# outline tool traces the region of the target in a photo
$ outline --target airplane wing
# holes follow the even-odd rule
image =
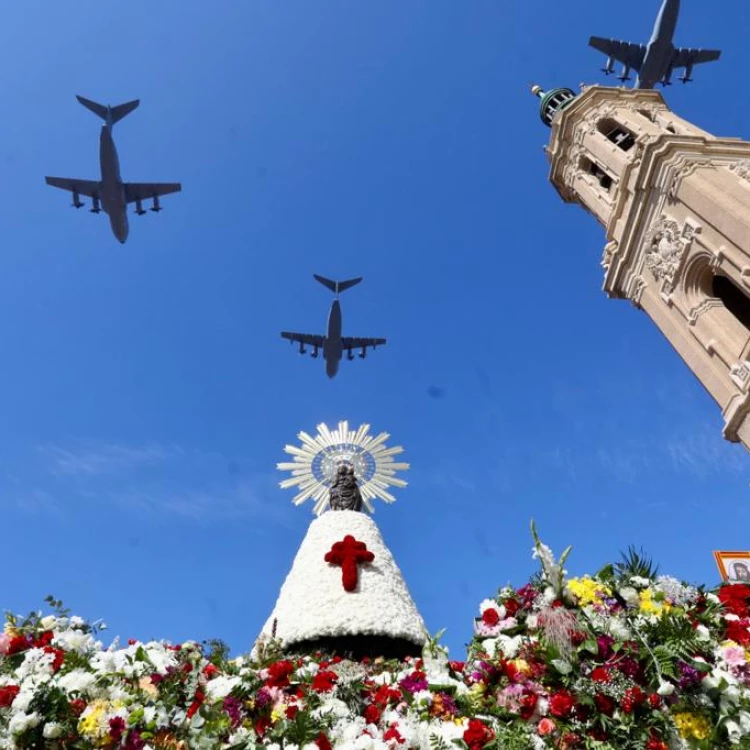
[[[100,183],[96,181],[54,177],[45,177],[46,184],[75,193],[79,195],[90,197],[98,197],[100,189]]]
[[[721,54],[721,50],[709,50],[690,48],[676,48],[673,54],[672,63],[672,67],[677,68],[682,68],[691,67],[696,64],[704,63],[718,60]]]
[[[642,65],[646,52],[646,46],[607,38],[592,36],[589,41],[589,46],[601,52],[623,64],[639,72]]]
[[[342,345],[345,350],[352,349],[361,349],[365,350],[369,347],[374,348],[378,346],[386,344],[386,339],[382,338],[368,338],[346,337],[342,337]]]
[[[146,200],[181,191],[181,183],[124,183],[126,202],[131,203],[140,200]]]
[[[321,335],[305,334],[285,331],[281,333],[282,338],[304,345],[307,345],[315,347],[323,347],[325,341],[325,337]]]

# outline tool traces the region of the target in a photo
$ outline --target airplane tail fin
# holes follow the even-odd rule
[[[343,281],[334,281],[319,275],[314,274],[315,279],[336,294],[338,294],[352,287],[361,282],[363,277],[359,277]]]
[[[87,99],[77,94],[76,99],[85,107],[99,116],[109,124],[112,125],[122,119],[139,106],[139,100],[135,100],[113,107],[105,106]]]

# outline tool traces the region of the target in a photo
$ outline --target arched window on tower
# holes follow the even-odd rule
[[[582,156],[580,159],[579,166],[580,170],[585,174],[593,176],[601,187],[606,191],[608,191],[612,185],[613,181],[609,175],[601,169],[598,164],[586,156]]]
[[[597,123],[597,130],[601,133],[610,141],[626,152],[635,145],[635,135],[625,128],[613,119],[609,118],[605,118]]]
[[[734,283],[730,278],[722,275],[713,276],[712,283],[712,292],[713,296],[721,300],[726,308],[733,316],[738,321],[743,325],[746,330],[750,333],[750,298],[739,288]]]

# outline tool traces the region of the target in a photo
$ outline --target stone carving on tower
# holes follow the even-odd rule
[[[550,180],[565,202],[580,204],[605,227],[606,239],[602,261],[605,291],[610,297],[628,299],[651,318],[719,405],[724,417],[724,437],[750,449],[750,143],[737,138],[717,138],[673,113],[656,90],[584,86],[578,95],[569,88],[544,92],[537,86],[531,91],[541,98],[540,118],[552,129],[546,152],[551,165]]]

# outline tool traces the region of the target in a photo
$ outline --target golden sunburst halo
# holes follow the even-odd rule
[[[356,430],[349,429],[348,421],[340,421],[337,428],[331,431],[324,422],[317,426],[317,433],[314,437],[305,432],[298,433],[300,446],[285,445],[284,451],[293,457],[293,461],[277,463],[277,469],[291,472],[291,477],[280,482],[281,488],[297,487],[299,491],[292,501],[297,506],[311,498],[314,502],[313,512],[318,516],[329,507],[329,490],[339,465],[343,463],[352,466],[360,487],[363,503],[370,513],[374,512],[373,500],[379,498],[387,503],[395,502],[395,497],[388,491],[389,487],[405,487],[407,483],[396,476],[397,472],[409,469],[409,464],[395,461],[393,457],[403,452],[402,446],[389,447],[385,444],[390,435],[384,431],[376,436],[370,434],[370,425],[364,423]]]

